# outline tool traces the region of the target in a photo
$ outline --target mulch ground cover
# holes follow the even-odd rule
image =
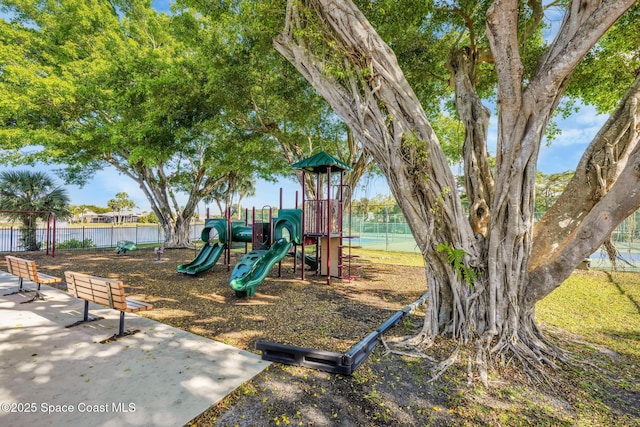
[[[255,341],[262,340],[343,353],[348,350],[397,311],[419,298],[426,291],[424,268],[381,264],[365,264],[361,278],[351,281],[332,279],[329,285],[326,279],[307,270],[305,280],[300,279],[300,266],[294,271],[293,258],[286,258],[280,269],[276,266],[252,298],[239,298],[229,286],[229,271],[220,261],[214,268],[197,276],[184,275],[177,272],[176,265],[193,260],[197,252],[187,249],[166,249],[159,261],[152,249],[141,249],[121,255],[109,250],[58,251],[54,258],[41,252],[20,253],[15,255],[37,260],[39,271],[62,277],[65,269],[123,280],[131,297],[153,303],[154,309],[141,315],[255,353]],[[372,355],[349,377],[298,367],[275,364],[194,420],[190,425],[251,426],[282,425],[318,426],[529,425],[576,425],[571,406],[582,402],[574,402],[580,374],[570,370],[562,374],[566,376],[561,386],[543,385],[541,391],[530,392],[528,380],[511,366],[491,377],[494,387],[488,390],[467,383],[467,358],[462,358],[435,382],[429,382],[433,362],[427,359],[410,358],[386,353],[384,346],[379,345]],[[630,406],[612,406],[594,412],[601,415],[581,425],[629,425],[640,416],[640,404]],[[420,330],[421,310],[394,328],[389,335],[405,336]],[[442,361],[454,350],[456,344],[443,341],[430,354]],[[231,269],[242,255],[234,252],[231,261]],[[514,401],[530,393],[530,402]]]

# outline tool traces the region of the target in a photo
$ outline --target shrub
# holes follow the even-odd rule
[[[56,247],[59,249],[83,249],[96,247],[92,240],[88,238],[81,241],[77,239],[73,238],[63,242],[56,242]]]

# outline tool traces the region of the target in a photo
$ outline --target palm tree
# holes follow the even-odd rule
[[[58,217],[64,217],[70,215],[69,203],[70,199],[65,189],[57,186],[52,178],[45,173],[24,171],[5,171],[0,173],[0,210],[13,211],[4,214],[11,219],[21,221],[22,225],[22,240],[25,249],[30,251],[40,249],[36,238],[36,223],[38,219],[46,219],[49,212],[53,212]]]
[[[237,213],[239,218],[243,217],[242,216],[241,210],[242,208],[242,201],[244,197],[248,197],[255,196],[256,192],[255,183],[256,185],[256,179],[253,177],[243,177],[243,178],[236,180],[234,189],[233,194],[238,196],[237,205]]]
[[[229,181],[223,181],[212,190],[207,196],[203,197],[204,204],[210,204],[215,201],[218,207],[220,214],[224,216],[228,206],[229,188]],[[226,205],[223,207],[223,203]]]
[[[241,219],[241,203],[244,197],[255,196],[255,187],[256,179],[251,176],[240,176],[235,172],[231,172],[227,174],[226,180],[222,181],[210,194],[202,199],[207,204],[215,201],[221,213],[225,215],[228,209],[235,210]],[[234,208],[233,199],[238,196],[238,201]]]

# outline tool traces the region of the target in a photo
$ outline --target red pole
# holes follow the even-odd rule
[[[301,257],[302,261],[301,268],[301,280],[305,280],[305,231],[306,233],[305,226],[306,221],[305,218],[305,194],[306,194],[305,190],[306,172],[302,169],[302,198],[301,196],[302,204],[302,212],[301,216],[302,220],[302,238]]]
[[[50,225],[51,219],[51,213],[49,213],[47,217],[46,239],[45,246],[46,244],[46,255],[49,255],[49,247],[51,235]]]
[[[269,207],[269,228],[270,232],[269,241],[269,247],[270,249],[274,242],[274,232],[273,215],[272,211],[273,209],[270,205]]]
[[[248,208],[245,208],[245,227],[248,227]],[[244,253],[246,254],[248,251],[248,242],[245,242],[245,249]],[[252,228],[252,234],[253,232],[253,226]]]
[[[227,223],[227,246],[226,255],[227,271],[230,271],[230,256],[232,241],[232,237],[231,214],[231,209],[229,206],[226,210],[225,215]]]
[[[53,230],[52,249],[52,257],[55,257],[56,236],[56,228],[57,220],[56,215],[53,211],[52,213],[53,219]]]
[[[343,209],[344,203],[344,171],[340,171],[340,182],[338,196],[339,200],[338,205],[338,218],[337,218],[339,233],[338,256],[338,277],[341,278],[343,277],[343,254],[344,256],[343,247],[343,236],[344,232],[343,225],[343,217],[344,213]]]
[[[315,209],[316,213],[316,233],[318,234],[322,234],[321,221],[321,199],[319,198],[321,193],[321,181],[319,173],[317,176],[316,191],[316,205]]]
[[[293,273],[295,274],[296,273],[297,265],[297,249],[295,245],[294,246],[293,269]],[[295,196],[295,209],[298,209],[298,192],[296,189]],[[302,260],[302,268],[304,271],[304,260]],[[304,246],[304,241],[302,241],[302,246]],[[303,240],[304,240],[304,236],[301,236]]]
[[[253,206],[252,209],[252,250],[254,250],[258,249],[258,240],[257,242],[258,230],[256,229],[255,212],[255,206]]]
[[[327,285],[331,284],[330,283],[331,272],[330,267],[331,263],[330,262],[331,258],[330,254],[331,250],[331,213],[331,193],[330,195],[331,188],[330,184],[331,178],[331,166],[328,166],[327,169],[327,253],[327,258],[326,262],[327,268]]]

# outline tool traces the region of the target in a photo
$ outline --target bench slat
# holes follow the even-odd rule
[[[62,279],[54,276],[45,275],[41,273],[37,273],[37,280],[34,282],[44,284],[53,283],[57,283],[62,281]]]
[[[34,261],[8,255],[5,256],[9,273],[24,279],[40,284],[57,283],[62,282],[61,278],[41,273],[38,273],[36,266],[36,262]]]
[[[108,298],[109,297],[102,297],[94,294],[83,292],[78,292],[77,297],[78,298],[86,300],[110,307],[111,307],[111,303],[110,302]]]
[[[147,310],[149,310],[153,307],[150,304],[129,298],[126,299],[127,307],[127,312],[135,312]]]
[[[123,282],[118,280],[98,277],[70,271],[66,271],[67,287],[68,291],[77,297],[86,300],[110,307],[123,312],[134,312],[153,309],[153,305],[126,297]]]

